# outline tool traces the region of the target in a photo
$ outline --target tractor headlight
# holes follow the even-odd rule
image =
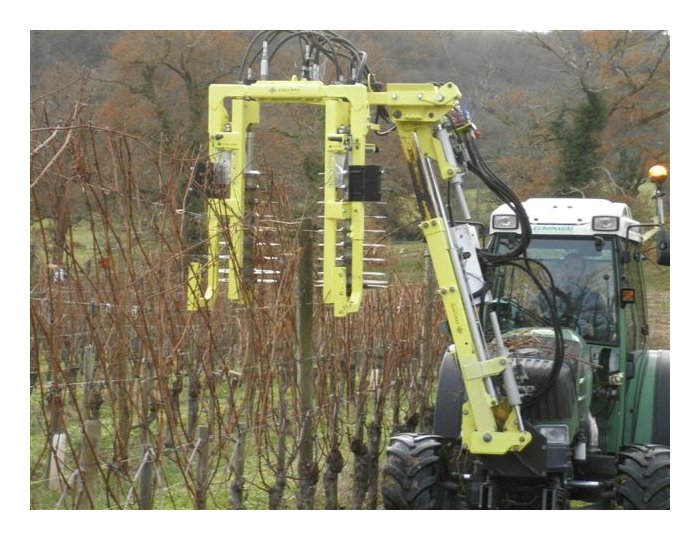
[[[593,230],[600,231],[614,231],[618,230],[619,226],[619,218],[615,216],[594,216],[592,222],[592,226]]]
[[[547,425],[543,426],[534,426],[546,439],[548,444],[567,445],[569,444],[569,433],[568,426],[564,425]]]
[[[509,215],[494,215],[492,219],[492,223],[493,229],[500,229],[513,230],[518,228],[518,221],[516,216],[508,214]]]

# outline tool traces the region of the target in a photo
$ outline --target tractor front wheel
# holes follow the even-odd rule
[[[382,493],[386,510],[426,510],[447,508],[447,495],[442,485],[447,480],[448,468],[446,461],[446,446],[443,438],[435,435],[403,434],[392,437],[387,453],[387,459],[383,474]]]
[[[661,510],[670,508],[670,450],[667,446],[655,445],[633,445],[622,450],[618,457],[618,471],[616,483],[617,504],[625,509]]]

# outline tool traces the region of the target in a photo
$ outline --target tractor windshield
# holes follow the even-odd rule
[[[503,331],[532,326],[552,326],[552,310],[555,306],[561,325],[577,332],[590,343],[613,344],[617,339],[616,330],[615,287],[612,240],[601,237],[548,237],[533,237],[527,252],[527,257],[536,262],[499,266],[495,276],[492,301],[486,304],[487,310],[495,310]],[[498,252],[506,252],[515,238],[511,236],[497,236],[492,247]],[[488,317],[484,322],[488,325]]]

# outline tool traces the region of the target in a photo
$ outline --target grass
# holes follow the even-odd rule
[[[391,242],[388,249],[387,264],[388,271],[390,275],[390,279],[394,281],[406,281],[411,282],[424,280],[425,258],[427,251],[427,244],[422,241],[403,241],[401,242]]]
[[[650,332],[649,339],[649,346],[653,349],[670,349],[670,267],[662,267],[647,259],[644,263],[644,271]]]

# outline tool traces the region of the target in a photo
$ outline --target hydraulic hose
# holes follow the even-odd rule
[[[554,385],[559,375],[564,359],[564,341],[561,323],[558,316],[554,291],[554,282],[551,274],[544,264],[537,260],[525,258],[505,260],[494,263],[494,267],[505,266],[510,266],[523,271],[532,279],[546,303],[551,315],[551,324],[554,334],[554,352],[552,368],[544,385],[539,388],[531,395],[523,398],[522,406],[526,407],[535,403]],[[539,266],[546,275],[550,284],[549,291],[530,267],[533,264]]]
[[[358,83],[366,84],[371,75],[372,71],[367,65],[367,54],[359,49],[350,41],[331,31],[274,30],[272,31],[262,31],[255,34],[244,53],[239,69],[238,79],[241,83],[245,80],[244,73],[246,69],[252,69],[253,65],[262,54],[264,43],[270,52],[267,60],[270,64],[279,51],[291,41],[298,40],[302,52],[308,46],[312,51],[315,64],[319,64],[321,56],[329,60],[335,70],[335,79],[337,83],[343,80]],[[259,48],[253,52],[257,42]]]
[[[474,140],[468,131],[461,137],[470,159],[467,165],[468,169],[481,179],[484,183],[498,198],[512,209],[517,218],[521,231],[518,244],[510,251],[502,254],[484,253],[485,259],[491,262],[499,262],[514,259],[526,253],[532,234],[528,216],[522,204],[517,196],[508,185],[497,176],[488,166],[482,157]]]

